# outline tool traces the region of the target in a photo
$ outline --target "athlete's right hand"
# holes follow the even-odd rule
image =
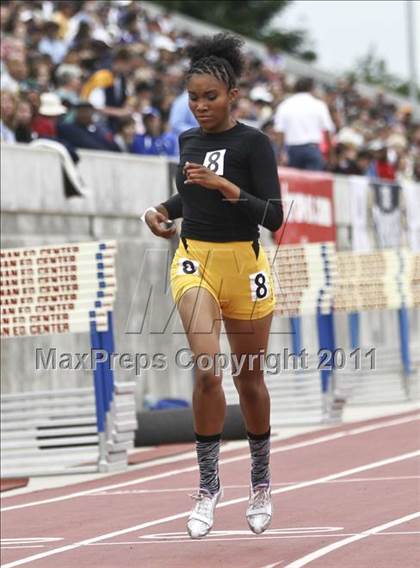
[[[168,229],[165,225],[165,223],[173,223],[164,214],[160,212],[148,211],[145,216],[145,221],[148,226],[154,235],[167,239],[172,237],[176,233],[176,229],[173,224]]]

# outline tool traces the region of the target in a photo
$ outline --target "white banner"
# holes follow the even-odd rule
[[[352,249],[358,251],[370,251],[379,249],[407,247],[414,251],[420,251],[420,185],[413,182],[404,181],[400,183],[383,180],[373,180],[365,177],[351,176],[349,180],[349,190],[351,197],[351,202]]]

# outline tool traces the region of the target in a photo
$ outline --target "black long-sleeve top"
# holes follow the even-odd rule
[[[277,167],[273,150],[269,138],[257,129],[238,123],[227,131],[213,134],[205,133],[199,128],[190,129],[180,135],[180,162],[177,169],[176,184],[179,193],[162,204],[167,210],[170,219],[183,218],[181,237],[214,242],[245,241],[259,238],[259,224],[274,232],[282,225],[283,213]],[[186,177],[183,172],[186,161],[202,164],[241,188],[239,200],[235,202],[228,201],[220,191],[208,189],[196,184],[184,184]]]

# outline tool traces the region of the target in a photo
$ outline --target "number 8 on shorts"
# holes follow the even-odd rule
[[[197,275],[199,270],[199,262],[186,258],[180,258],[178,262],[178,269],[177,274],[186,275]]]
[[[261,271],[256,273],[249,275],[251,291],[252,301],[258,301],[266,299],[270,294],[270,283],[269,278],[266,272]]]

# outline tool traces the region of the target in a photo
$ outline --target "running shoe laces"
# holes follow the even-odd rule
[[[214,514],[214,510],[223,493],[221,486],[219,491],[213,495],[204,489],[200,489],[195,493],[189,496],[196,501],[196,503],[189,517],[187,524],[188,535],[189,534],[191,538],[201,538],[207,535],[210,531],[213,525]]]
[[[269,488],[266,486],[256,487],[254,494],[251,497],[251,503],[253,507],[257,509],[260,508],[264,508],[270,503],[270,499]]]
[[[250,492],[249,505],[246,514],[248,525],[255,534],[260,534],[268,528],[271,522],[272,514],[271,489],[269,485],[264,484],[253,488],[251,485]]]
[[[207,516],[211,510],[212,506],[211,494],[207,490],[203,489],[199,489],[197,492],[190,495],[192,499],[198,501],[193,510],[198,514],[205,516]]]

